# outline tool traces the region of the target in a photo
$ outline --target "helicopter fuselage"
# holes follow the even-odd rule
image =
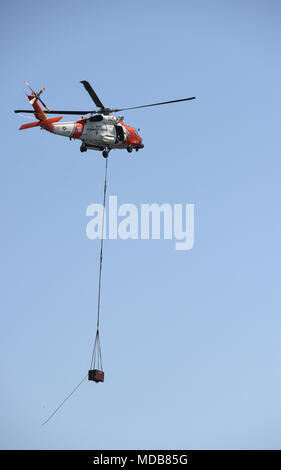
[[[138,130],[125,124],[122,116],[110,116],[96,115],[89,118],[83,118],[76,121],[68,122],[62,122],[50,123],[50,125],[44,126],[45,129],[55,134],[70,138],[71,139],[77,139],[82,141],[86,148],[97,150],[112,149],[116,148],[120,149],[127,148],[133,148],[138,149],[143,148],[142,140],[138,133]]]

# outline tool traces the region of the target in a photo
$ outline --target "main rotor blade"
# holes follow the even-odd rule
[[[165,102],[161,102],[139,106],[124,108],[117,109],[113,109],[112,112],[117,112],[127,110],[142,108],[154,106],[160,105],[173,103],[185,101],[196,99],[196,97],[190,97],[188,98],[187,98],[175,100]]]
[[[88,111],[81,110],[83,111],[79,111],[63,110],[65,111],[57,110],[54,110],[50,111],[43,111],[47,114],[51,114],[78,115],[95,114],[100,112],[96,110],[90,110],[92,111],[86,110]],[[34,110],[30,110],[14,110],[15,113],[34,113]]]
[[[118,112],[126,110],[136,109],[155,106],[160,105],[173,103],[191,100],[196,99],[196,97],[188,97],[190,98],[178,99],[180,100],[175,100],[164,102],[160,102],[152,104],[145,105],[125,108],[112,109],[106,108],[103,107],[104,111],[100,110],[82,110],[78,111],[74,110],[59,110],[45,111],[46,114],[52,114],[73,115],[77,115],[96,114],[100,113],[102,114],[106,113],[107,114],[111,112]],[[16,110],[13,112],[18,113],[34,113],[34,110]]]
[[[88,81],[87,81],[84,80],[79,82],[82,83],[84,87],[91,97],[96,105],[97,106],[103,109],[104,107],[104,106],[91,86]]]

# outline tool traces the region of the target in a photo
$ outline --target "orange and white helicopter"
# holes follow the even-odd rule
[[[29,102],[33,106],[34,110],[15,110],[14,113],[34,113],[35,117],[38,121],[21,125],[20,130],[36,127],[38,126],[52,133],[73,139],[78,139],[82,141],[79,151],[84,152],[88,149],[102,151],[102,155],[106,158],[112,149],[126,149],[130,154],[135,148],[136,152],[144,147],[142,140],[136,128],[126,125],[123,121],[123,116],[114,116],[110,114],[122,111],[166,104],[196,99],[193,97],[126,108],[114,109],[105,107],[89,83],[85,80],[81,82],[95,104],[100,109],[94,110],[67,111],[55,110],[50,110],[42,100],[40,96],[44,90],[44,87],[37,93],[25,82],[31,92],[28,96]],[[70,122],[58,122],[62,119],[62,115],[78,115],[83,116],[88,114],[92,115],[87,118],[83,118]],[[48,119],[47,114],[60,114],[60,116]],[[39,102],[42,104],[45,110],[40,106]]]

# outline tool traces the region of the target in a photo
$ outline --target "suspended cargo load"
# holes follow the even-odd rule
[[[96,369],[93,369],[88,371],[88,379],[89,381],[93,381],[97,383],[100,382],[104,382],[104,372]]]

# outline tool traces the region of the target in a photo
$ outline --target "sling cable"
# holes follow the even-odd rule
[[[104,382],[104,375],[102,363],[102,358],[100,340],[99,330],[100,326],[100,311],[101,289],[102,272],[103,250],[104,229],[105,215],[105,204],[106,200],[107,180],[107,176],[108,158],[106,158],[105,170],[104,189],[103,207],[102,226],[100,248],[100,258],[99,275],[98,294],[97,317],[97,326],[95,339],[91,361],[90,369],[88,372],[88,380],[91,380],[97,383],[100,382]]]
[[[94,344],[91,360],[90,368],[88,372],[80,382],[64,400],[60,404],[54,411],[41,425],[45,425],[59,410],[64,404],[74,393],[81,385],[85,380],[88,376],[88,380],[96,382],[104,382],[104,375],[102,363],[102,357],[101,350],[99,328],[100,330],[100,310],[101,290],[102,270],[103,248],[104,229],[105,221],[105,206],[106,198],[107,182],[107,178],[108,158],[107,156],[105,167],[104,192],[103,205],[102,228],[101,234],[100,253],[99,277],[98,288],[97,320],[96,334]]]

